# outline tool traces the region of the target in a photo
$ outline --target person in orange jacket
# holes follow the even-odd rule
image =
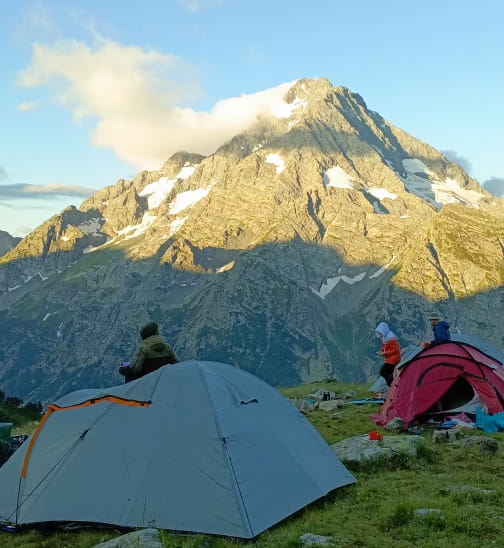
[[[391,385],[394,375],[395,366],[400,362],[401,358],[400,348],[397,337],[391,330],[387,322],[380,322],[375,329],[376,336],[380,338],[382,342],[379,353],[384,359],[384,363],[381,368],[379,373],[385,380],[388,386]]]

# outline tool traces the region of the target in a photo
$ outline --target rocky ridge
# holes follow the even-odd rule
[[[0,230],[0,256],[4,254],[8,251],[16,246],[20,242],[21,238],[12,236],[12,235],[5,231]]]

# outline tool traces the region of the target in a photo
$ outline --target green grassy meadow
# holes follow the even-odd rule
[[[330,546],[354,548],[399,548],[416,546],[430,548],[491,548],[504,546],[503,433],[485,434],[477,430],[461,434],[493,436],[498,442],[498,450],[493,456],[481,455],[477,447],[464,448],[444,443],[432,444],[432,430],[424,429],[425,447],[417,458],[401,456],[389,463],[349,468],[357,480],[355,484],[335,491],[327,497],[312,504],[249,542],[201,535],[182,535],[162,530],[161,537],[164,548],[227,548],[250,545],[260,548],[292,548],[301,546],[300,537],[306,533],[333,537]],[[97,529],[87,528],[69,532],[50,530],[24,529],[15,533],[0,532],[0,548],[88,548],[126,532],[111,528]],[[377,404],[354,405],[346,403],[337,418],[331,418],[331,413],[317,410],[305,415],[330,444],[377,429],[386,435],[395,435],[375,427],[369,416],[380,408]],[[370,396],[365,385],[339,385],[335,380],[280,390],[286,397],[304,397],[322,386],[342,396],[351,388],[358,398]],[[15,432],[23,432],[33,427],[33,417],[27,417],[25,424],[18,411],[15,419]],[[483,491],[450,491],[456,486],[469,486]],[[420,516],[418,510],[432,510]]]

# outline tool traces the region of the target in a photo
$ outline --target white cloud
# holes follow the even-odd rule
[[[281,119],[284,118],[290,118],[295,111],[300,107],[304,109],[306,108],[307,102],[306,100],[303,100],[296,97],[295,100],[290,103],[285,103],[285,102],[275,105],[272,109],[272,114]]]
[[[25,102],[21,103],[16,107],[18,111],[24,112],[25,111],[31,111],[36,109],[37,107],[37,103],[33,101],[34,102]]]
[[[60,184],[28,185],[30,184],[17,184],[5,185],[0,185],[0,199],[46,199],[50,199],[56,196],[67,196],[88,197],[96,190],[76,185]]]
[[[62,106],[71,110],[77,121],[87,116],[98,119],[91,140],[96,146],[112,149],[117,155],[136,169],[157,170],[175,152],[181,149],[208,155],[255,120],[259,113],[270,111],[273,106],[281,102],[291,83],[284,84],[262,92],[219,101],[210,112],[199,112],[187,107],[188,102],[201,96],[202,92],[189,67],[175,56],[122,45],[110,40],[101,40],[95,50],[80,41],[60,41],[51,46],[36,44],[33,49],[33,56],[30,66],[21,73],[20,85],[34,87],[47,86]]]
[[[489,179],[484,181],[482,185],[487,191],[493,194],[497,197],[504,198],[504,178],[492,177]]]
[[[40,31],[49,32],[54,31],[55,27],[55,23],[49,5],[41,1],[36,1],[31,4],[30,8],[24,12],[25,23],[32,29],[36,29]]]
[[[472,166],[469,160],[455,151],[453,150],[441,150],[442,154],[450,161],[456,163],[466,171],[466,173],[470,174],[472,170]]]
[[[179,0],[179,5],[183,8],[189,11],[194,13],[199,11],[204,8],[219,5],[223,3],[223,0]]]

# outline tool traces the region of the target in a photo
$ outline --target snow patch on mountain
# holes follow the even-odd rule
[[[394,254],[389,262],[385,265],[381,267],[372,274],[368,276],[370,277],[368,278],[372,279],[376,278],[385,272],[391,265],[394,261],[395,261],[396,257]]]
[[[123,229],[117,232],[118,236],[125,236],[124,240],[134,238],[140,235],[146,231],[154,222],[158,217],[150,214],[146,212],[143,216],[141,223],[136,225],[129,225]]]
[[[42,282],[49,278],[49,276],[45,276],[39,271],[38,270],[35,274],[28,276],[25,278],[23,278],[24,285],[25,284],[29,282],[34,278],[38,276]],[[21,284],[17,284],[14,286],[8,286],[7,289],[8,292],[11,292],[23,286]]]
[[[271,108],[271,113],[276,117],[280,119],[290,118],[297,109],[301,107],[303,113],[308,103],[306,100],[297,97],[290,103],[283,103],[275,105]]]
[[[478,202],[483,196],[483,194],[477,191],[472,190],[468,190],[460,186],[458,182],[450,178],[446,178],[444,183],[437,183],[433,184],[433,190],[435,194],[436,202],[444,204],[449,203],[457,203],[478,209],[479,206]]]
[[[273,154],[268,154],[266,157],[266,162],[275,165],[277,174],[279,174],[283,172],[285,168],[285,163],[281,157],[277,154],[271,153]]]
[[[267,142],[267,140],[265,139],[263,140],[253,147],[252,152],[257,152],[255,151],[259,150],[264,147],[264,146]]]
[[[215,184],[214,182],[206,188],[202,188],[194,190],[185,191],[178,194],[175,199],[170,205],[169,213],[175,215],[184,210],[193,206],[202,199],[207,196],[210,191]]]
[[[479,207],[478,201],[483,197],[482,193],[472,190],[468,190],[462,187],[458,182],[451,178],[447,178],[443,181],[419,159],[402,159],[403,166],[406,172],[406,177],[399,175],[405,185],[406,190],[432,204],[437,209],[441,209],[443,205],[450,203],[458,203],[470,207],[478,209]]]
[[[188,179],[192,175],[199,164],[194,165],[186,164],[185,164],[175,178],[184,180]]]
[[[323,175],[323,182],[326,187],[329,187],[345,189],[353,189],[352,178],[339,166],[335,166],[325,171]]]
[[[388,198],[389,199],[394,200],[398,198],[397,194],[392,193],[387,190],[383,188],[370,188],[368,191],[371,195],[377,198],[381,201]]]
[[[178,231],[183,225],[185,223],[189,216],[185,216],[185,217],[176,219],[170,223],[170,230],[168,236],[169,237],[170,237]]]
[[[216,269],[216,273],[221,273],[226,272],[232,269],[235,265],[235,261],[232,261]]]
[[[158,180],[146,185],[143,190],[138,194],[141,196],[147,196],[148,206],[149,209],[155,209],[163,202],[171,191],[178,180],[186,180],[193,174],[198,165],[185,164],[173,180],[166,177],[162,177]]]
[[[351,285],[362,280],[366,276],[366,272],[363,272],[353,277],[350,277],[345,275],[337,276],[333,278],[327,278],[326,282],[322,283],[319,290],[310,287],[311,291],[322,299],[323,299],[341,282]]]
[[[177,179],[168,179],[168,177],[161,177],[160,179],[147,185],[139,194],[141,197],[147,196],[148,206],[149,209],[156,209],[164,201],[166,197],[171,191]]]
[[[323,300],[335,289],[340,282],[342,282],[348,285],[352,285],[363,280],[366,276],[370,279],[374,279],[378,277],[386,271],[394,261],[396,257],[394,255],[388,263],[381,267],[368,276],[366,271],[360,273],[355,276],[340,275],[332,278],[327,278],[326,282],[322,283],[319,290],[310,287],[312,292]]]

